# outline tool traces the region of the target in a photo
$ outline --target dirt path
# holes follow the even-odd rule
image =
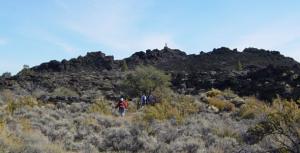
[[[136,116],[138,115],[139,111],[135,112],[126,112],[125,116],[123,117],[119,116],[119,113],[118,115],[117,110],[114,110],[116,111],[111,113],[115,114],[113,116],[114,119],[120,121],[125,121],[123,120],[131,122],[132,121],[133,121]]]

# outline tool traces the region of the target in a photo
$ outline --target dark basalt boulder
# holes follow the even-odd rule
[[[74,91],[79,94],[79,99],[52,97],[51,101],[58,101],[62,99],[67,102],[84,101],[81,97],[90,97],[105,96],[108,98],[113,99],[122,94],[120,87],[120,82],[124,79],[125,74],[121,69],[124,60],[130,70],[140,65],[151,65],[165,71],[172,75],[172,89],[180,93],[195,94],[212,88],[225,89],[229,88],[242,96],[256,96],[261,99],[270,101],[278,95],[284,98],[293,99],[300,99],[300,64],[291,58],[283,56],[279,52],[253,48],[247,48],[240,52],[236,49],[231,49],[224,47],[219,48],[207,53],[194,54],[188,55],[182,51],[166,47],[160,50],[158,49],[137,52],[129,57],[122,60],[114,60],[114,56],[107,56],[101,52],[90,52],[83,56],[67,60],[58,61],[54,60],[29,69],[23,70],[15,76],[9,77],[0,77],[0,90],[9,89],[23,93],[27,91],[29,95],[39,91],[50,93],[57,88],[64,87]]]
[[[37,67],[36,70],[45,70],[59,72],[64,70],[64,65],[59,62],[60,61],[53,60],[47,63],[45,63],[41,64],[38,68]],[[33,68],[34,70],[36,68]]]
[[[99,51],[100,52],[90,52],[85,56],[84,57],[80,56],[77,58],[70,59],[69,61],[65,60],[62,60],[61,62],[54,60],[47,63],[44,63],[38,66],[32,68],[33,71],[40,72],[67,72],[86,71],[101,71],[105,69],[110,71],[113,67],[114,63],[114,57],[112,56],[107,56],[103,53]]]
[[[152,50],[149,49],[144,52],[142,51],[134,53],[131,57],[125,59],[128,65],[128,67],[133,68],[138,65],[142,65],[140,64],[146,65],[150,65],[148,64],[159,67],[166,69],[169,69],[173,64],[176,68],[178,65],[178,63],[174,65],[174,63],[178,62],[183,63],[184,61],[188,56],[186,53],[181,51],[177,49],[171,49],[167,47],[166,47],[161,50],[156,49]]]
[[[268,67],[254,71],[245,71],[241,73],[231,72],[232,73],[222,72],[218,72],[212,76],[212,73],[203,73],[181,74],[173,75],[173,79],[172,83],[175,89],[179,89],[179,90],[183,87],[183,83],[185,88],[193,88],[192,93],[196,94],[203,90],[207,90],[212,88],[223,89],[230,89],[234,91],[238,94],[242,96],[250,96],[252,95],[264,100],[270,101],[278,96],[289,99],[293,99],[295,100],[300,98],[300,84],[299,69],[296,69],[288,67],[275,67],[271,65]]]
[[[232,50],[226,47],[220,47],[222,48],[217,48],[213,49],[213,51],[209,53],[214,54],[231,54],[239,52],[237,50],[237,49]]]

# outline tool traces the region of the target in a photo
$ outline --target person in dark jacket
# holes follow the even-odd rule
[[[147,103],[147,96],[143,94],[141,97],[141,101],[140,104],[141,102],[141,107],[145,106]]]

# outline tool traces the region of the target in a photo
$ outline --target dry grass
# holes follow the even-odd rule
[[[23,106],[27,106],[32,108],[38,105],[39,105],[39,104],[38,100],[34,97],[30,96],[26,96],[19,98],[20,104]]]
[[[268,107],[264,102],[260,101],[257,99],[253,97],[249,97],[248,99],[247,97],[246,103],[243,105],[241,107],[238,113],[239,116],[244,119],[253,119],[258,116],[267,111]]]
[[[234,111],[235,109],[235,108],[234,104],[230,103],[231,102],[226,101],[213,97],[211,98],[209,98],[208,101],[209,105],[215,106],[217,108],[221,111]]]
[[[160,101],[156,104],[153,106],[147,106],[145,109],[143,116],[143,120],[150,121],[155,119],[161,121],[169,119],[176,119],[177,122],[180,123],[184,120],[184,118],[191,114],[199,112],[199,108],[192,97],[183,95],[181,95],[167,94],[166,99],[161,96],[156,96],[158,97]]]
[[[23,96],[19,97],[15,95],[9,90],[4,90],[1,94],[2,97],[5,104],[5,106],[4,106],[7,113],[12,114],[17,110],[21,108],[22,107],[27,107],[32,108],[39,105],[39,103],[38,101],[35,97],[31,96]]]
[[[238,97],[237,96],[234,92],[235,91],[233,91],[229,88],[224,90],[223,89],[222,94],[225,96],[234,97]]]
[[[60,88],[56,88],[52,93],[53,96],[57,96],[66,97],[64,96],[69,97],[78,97],[78,93],[77,92],[65,87],[58,87]]]
[[[179,95],[177,99],[179,101],[176,104],[178,105],[176,106],[180,113],[180,117],[181,116],[185,117],[191,114],[196,113],[199,111],[199,106],[195,103],[195,99],[189,96],[187,96]]]
[[[83,124],[88,126],[89,125],[97,125],[97,120],[96,119],[92,117],[90,117],[86,118],[83,122]]]
[[[39,131],[32,129],[31,123],[29,119],[23,118],[18,118],[14,120],[18,124],[15,126],[20,127],[20,132],[11,131],[8,126],[5,119],[1,119],[0,122],[0,142],[1,140],[0,148],[0,152],[13,152],[18,153],[25,152],[33,152],[56,153],[70,153],[64,149],[63,146],[54,142],[49,142],[47,138]]]
[[[89,107],[89,112],[92,113],[97,113],[105,115],[109,115],[112,114],[111,111],[111,107],[109,106],[109,102],[103,98],[99,98],[97,99],[96,99],[94,103]]]
[[[64,147],[59,144],[53,143],[47,143],[49,144],[44,144],[44,145],[43,147],[45,152],[48,153],[72,153],[68,151],[67,151],[64,149],[62,148]]]
[[[9,150],[13,152],[21,152],[21,151],[24,146],[24,145],[21,139],[17,137],[17,136],[10,132],[8,128],[7,129],[6,121],[5,119],[1,119],[0,126],[0,139],[2,142],[0,151],[1,150],[5,150],[5,151]]]
[[[299,106],[296,102],[292,101],[285,100],[278,98],[273,101],[272,105],[266,108],[264,115],[260,116],[261,121],[254,126],[248,129],[248,133],[252,136],[252,140],[256,142],[263,141],[266,137],[271,143],[276,144],[272,146],[272,147],[275,152],[299,152],[300,150],[299,141],[300,143],[300,110]]]
[[[162,121],[168,119],[176,118],[175,119],[180,121],[182,120],[182,116],[181,118],[180,113],[176,107],[169,102],[163,100],[163,101],[156,105],[147,107],[144,112],[143,119],[147,121],[150,121],[154,119]]]
[[[27,132],[31,132],[32,130],[32,126],[30,120],[29,120],[25,118],[21,118],[19,121],[22,128],[22,131]]]
[[[242,142],[242,138],[237,132],[230,128],[225,126],[226,127],[218,127],[213,129],[213,133],[217,135],[219,137],[223,138],[227,137],[236,139],[237,141]]]
[[[210,91],[206,92],[206,95],[209,97],[215,97],[222,94],[222,91],[221,91],[217,89],[212,88]]]

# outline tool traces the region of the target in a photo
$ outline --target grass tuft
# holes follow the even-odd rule
[[[211,98],[209,98],[208,101],[209,105],[215,106],[217,108],[221,111],[230,111],[230,112],[235,110],[235,108],[234,104],[233,104],[230,102],[226,101],[213,97]]]
[[[111,107],[109,106],[109,102],[103,98],[99,98],[97,99],[96,99],[94,103],[89,107],[89,112],[92,113],[97,113],[107,115],[111,114]]]

